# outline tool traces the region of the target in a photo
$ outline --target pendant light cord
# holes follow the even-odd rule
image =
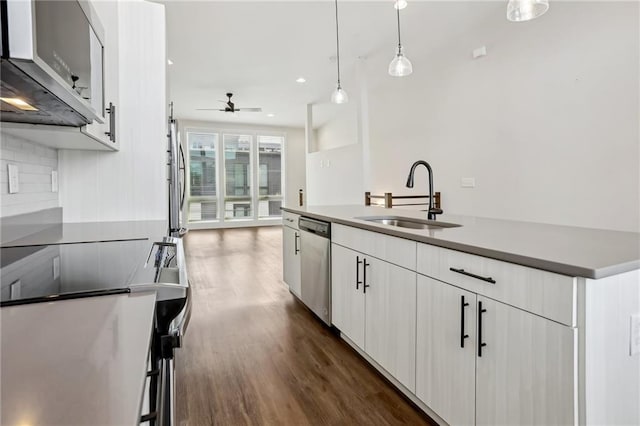
[[[340,87],[340,68],[339,47],[339,36],[338,15],[338,5],[337,0],[335,0],[335,8],[336,30],[336,46],[337,56],[336,54],[337,62],[337,79],[338,87]]]
[[[398,36],[398,48],[401,49],[401,44],[400,19],[400,9],[398,8],[396,9],[397,13],[397,18]]]

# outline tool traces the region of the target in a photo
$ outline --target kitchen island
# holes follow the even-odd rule
[[[286,247],[306,248],[286,242],[299,215],[331,222],[331,296],[333,325],[340,330],[340,336],[437,422],[453,424],[640,424],[640,353],[640,317],[640,234],[493,219],[446,215],[437,221],[462,225],[447,228],[411,229],[377,223],[370,219],[393,216],[426,220],[425,212],[357,206],[320,206],[285,210],[285,281],[295,281],[296,257],[286,254]]]

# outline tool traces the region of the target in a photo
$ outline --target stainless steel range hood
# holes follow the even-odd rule
[[[104,31],[90,5],[84,1],[8,0],[0,2],[1,29],[0,90],[0,121],[78,127],[97,121],[104,122],[103,64],[103,47]]]

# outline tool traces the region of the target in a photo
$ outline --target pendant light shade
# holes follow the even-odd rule
[[[336,104],[340,104],[347,103],[348,101],[348,96],[346,92],[338,85],[336,89],[334,91],[331,96],[331,102]]]
[[[341,86],[340,77],[340,68],[339,45],[339,37],[338,14],[338,7],[337,0],[335,0],[335,11],[336,33],[336,51],[337,73],[337,86],[331,96],[331,103],[342,104],[348,102],[348,96],[346,92]]]
[[[403,55],[401,47],[399,47],[396,56],[389,65],[388,71],[391,76],[400,77],[410,75],[413,71],[412,64],[408,58]]]
[[[514,22],[522,22],[534,19],[544,14],[548,10],[549,6],[548,0],[509,0],[507,7],[507,20]]]
[[[389,65],[388,72],[391,76],[397,77],[401,77],[410,75],[413,71],[412,65],[410,61],[403,53],[403,49],[401,43],[400,18],[400,8],[396,8],[397,16],[398,40],[398,46],[396,55]]]

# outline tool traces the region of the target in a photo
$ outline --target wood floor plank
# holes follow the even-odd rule
[[[288,290],[282,279],[282,231],[279,226],[220,230],[192,231],[185,236],[185,247],[193,298],[192,315],[183,348],[178,350],[176,364],[176,401],[177,423],[182,426],[225,425],[434,425],[428,417],[415,408],[344,342],[312,315]]]

